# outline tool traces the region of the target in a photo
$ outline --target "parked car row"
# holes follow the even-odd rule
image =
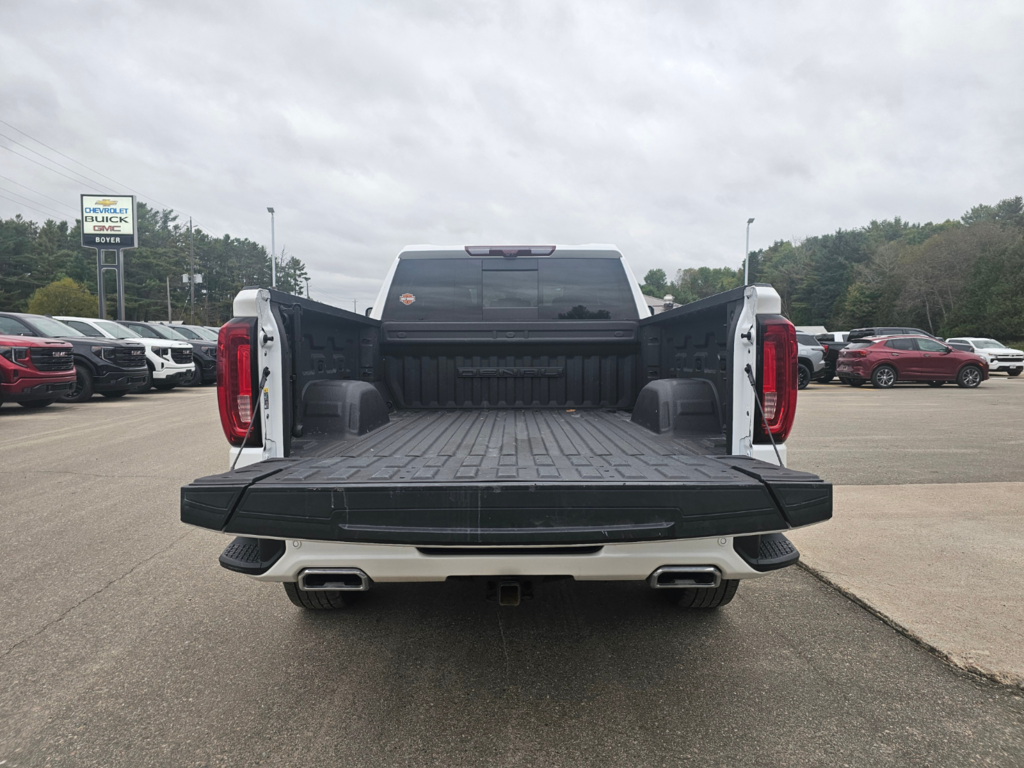
[[[153,388],[165,390],[180,386],[196,386],[216,382],[217,331],[200,326],[166,325],[134,321],[118,322],[93,318],[0,312],[0,403],[15,402],[29,408],[45,407],[57,401],[76,403],[87,402],[95,393],[111,399],[133,393],[143,393]]]
[[[875,388],[889,388],[898,383],[923,382],[935,387],[954,382],[965,388],[975,388],[993,372],[1004,372],[1012,377],[1019,376],[1024,369],[1024,351],[1009,348],[994,339],[977,337],[957,337],[944,340],[920,329],[901,327],[872,327],[843,332],[820,333],[812,337],[799,333],[801,365],[800,388],[804,388],[810,380],[827,383],[837,376],[842,383],[857,387],[870,382]],[[810,366],[815,357],[813,343],[820,344],[824,364],[819,368]]]

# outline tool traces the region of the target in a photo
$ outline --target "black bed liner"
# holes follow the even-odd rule
[[[467,411],[406,411],[393,414],[388,424],[361,436],[348,434],[342,439],[295,439],[291,456],[198,480],[181,490],[182,521],[241,535],[420,545],[485,545],[588,544],[749,534],[804,525],[831,518],[832,488],[816,476],[725,453],[725,439],[655,433],[630,421],[629,412],[604,410],[498,409]]]

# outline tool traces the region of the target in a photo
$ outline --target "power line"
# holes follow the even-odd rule
[[[0,194],[0,198],[6,199],[16,204],[21,206],[26,207],[39,213],[49,218],[50,214],[40,209],[9,197]]]
[[[72,181],[79,185],[83,183],[82,181],[62,173],[33,159],[16,152],[11,148],[0,144],[0,147],[11,152],[17,156],[30,161],[56,174]]]
[[[15,140],[4,134],[0,133],[0,137],[4,138],[18,146],[23,148],[57,166],[77,175],[86,180],[91,184],[98,184],[101,186],[106,186],[101,183],[69,167],[52,160],[45,155]]]
[[[87,165],[52,147],[5,121],[0,120],[0,123],[7,126],[48,149],[106,179],[122,186],[140,196],[144,196],[141,193],[127,185],[110,177]],[[160,205],[169,208],[171,207],[153,198],[149,198]]]
[[[31,199],[10,190],[5,187],[0,186],[1,189],[20,198],[26,202],[34,205],[38,205],[62,216],[68,215],[50,206],[42,203],[38,203]]]
[[[62,205],[66,205],[66,203],[39,192],[21,183],[7,177],[0,175],[0,178],[30,191],[39,196],[44,197],[54,202],[56,202]]]
[[[163,209],[174,210],[173,206],[167,204],[141,192],[100,172],[62,152],[48,145],[7,122],[0,119],[0,123],[9,127],[26,137],[46,148],[99,175],[100,176],[121,186],[136,194],[139,198],[144,198],[162,207]],[[57,162],[9,137],[0,133],[3,137],[51,162],[60,167],[70,171],[87,180],[92,184],[97,184],[101,187],[105,187],[105,185]],[[32,161],[49,170],[54,170],[33,160]],[[4,147],[20,157],[25,157],[15,152],[8,147]],[[194,222],[208,232],[208,228],[202,226],[199,222]],[[66,178],[70,178],[63,174],[59,174]],[[82,183],[74,179],[71,179],[77,183]],[[184,211],[181,215],[185,215]]]

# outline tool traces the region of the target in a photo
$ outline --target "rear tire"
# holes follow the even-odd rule
[[[879,365],[872,374],[871,381],[874,388],[892,388],[895,384],[897,380],[896,370],[890,366],[886,365]]]
[[[93,378],[91,371],[83,366],[76,368],[77,372],[77,376],[75,386],[71,392],[59,398],[62,402],[77,403],[83,403],[88,401],[94,393]]]
[[[284,582],[283,586],[290,601],[298,607],[308,610],[334,610],[349,607],[357,598],[358,592],[332,591],[315,591],[309,592],[300,590],[295,582]]]
[[[799,364],[798,379],[798,389],[805,389],[811,381],[811,371],[805,364]]]
[[[982,372],[979,367],[972,365],[967,365],[962,368],[957,376],[957,384],[962,388],[975,388],[979,386],[982,380]]]
[[[1015,377],[1021,375],[1022,371],[1020,370],[1013,370],[1007,372],[1009,377]]]
[[[109,392],[105,392],[101,393],[103,397],[113,399],[122,398],[130,392],[126,390],[127,391]]]
[[[740,580],[723,580],[717,589],[699,588],[668,589],[663,591],[669,601],[681,609],[713,609],[721,607],[731,602],[736,593]]]
[[[52,399],[40,400],[21,402],[18,404],[21,406],[28,409],[38,409],[47,407],[53,404],[54,400]]]

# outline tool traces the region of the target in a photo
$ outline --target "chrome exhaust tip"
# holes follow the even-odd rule
[[[370,579],[362,570],[355,568],[315,568],[302,570],[298,578],[298,589],[305,591],[367,591],[370,586]]]
[[[654,589],[675,588],[706,588],[711,589],[718,588],[721,583],[721,573],[716,567],[708,566],[665,566],[659,568],[652,573],[648,579],[649,586]]]

